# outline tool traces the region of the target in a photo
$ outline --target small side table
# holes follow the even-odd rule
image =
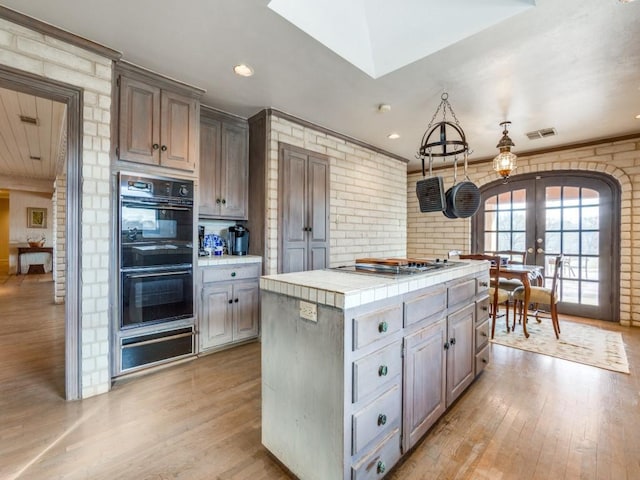
[[[18,247],[18,255],[17,262],[18,260],[17,270],[17,274],[20,275],[21,273],[21,255],[28,253],[48,253],[53,257],[53,247]]]

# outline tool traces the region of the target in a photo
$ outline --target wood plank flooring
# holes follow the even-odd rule
[[[144,376],[116,383],[110,393],[78,402],[67,402],[63,400],[64,307],[53,305],[50,278],[0,278],[0,425],[0,479],[149,479],[215,479],[228,480],[291,479],[287,473],[260,444],[260,343],[254,343],[211,355]],[[640,330],[591,321],[594,325],[622,332],[632,375],[616,373],[497,345],[492,346],[492,363],[401,464],[386,477],[393,480],[452,479],[640,479],[640,381]]]

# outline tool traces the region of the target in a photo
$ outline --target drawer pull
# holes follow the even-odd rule
[[[482,363],[487,364],[488,362],[489,361],[485,358],[482,358]]]
[[[483,305],[482,308],[483,311],[488,311],[488,307],[487,305]]]
[[[231,272],[231,277],[235,277],[236,276],[236,272]]]
[[[384,414],[379,414],[377,422],[378,426],[382,426],[386,424],[387,420],[387,416]]]
[[[388,373],[388,368],[386,365],[382,365],[379,367],[378,374],[380,376],[386,376]]]
[[[482,331],[484,332],[481,332],[481,336],[486,337],[488,336],[486,332]]]
[[[484,281],[482,281],[479,283],[481,287],[488,287],[488,282]]]
[[[378,328],[379,333],[384,333],[388,331],[388,323],[385,321],[383,321],[379,323]]]
[[[378,461],[377,466],[377,473],[380,474],[384,473],[386,470],[386,466],[384,462],[382,461]]]

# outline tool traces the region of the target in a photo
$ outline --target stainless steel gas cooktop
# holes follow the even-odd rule
[[[348,273],[371,275],[395,278],[425,273],[438,270],[464,265],[464,262],[455,262],[437,259],[433,260],[419,259],[409,259],[396,261],[381,259],[377,262],[372,258],[370,262],[357,262],[352,265],[347,265],[329,268],[333,271],[340,271]]]

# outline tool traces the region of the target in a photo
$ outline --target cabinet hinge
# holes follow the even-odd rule
[[[120,158],[119,157],[119,147],[116,147],[115,151],[116,155],[116,157]]]
[[[120,78],[119,76],[116,80],[116,84],[119,88],[120,86]]]

